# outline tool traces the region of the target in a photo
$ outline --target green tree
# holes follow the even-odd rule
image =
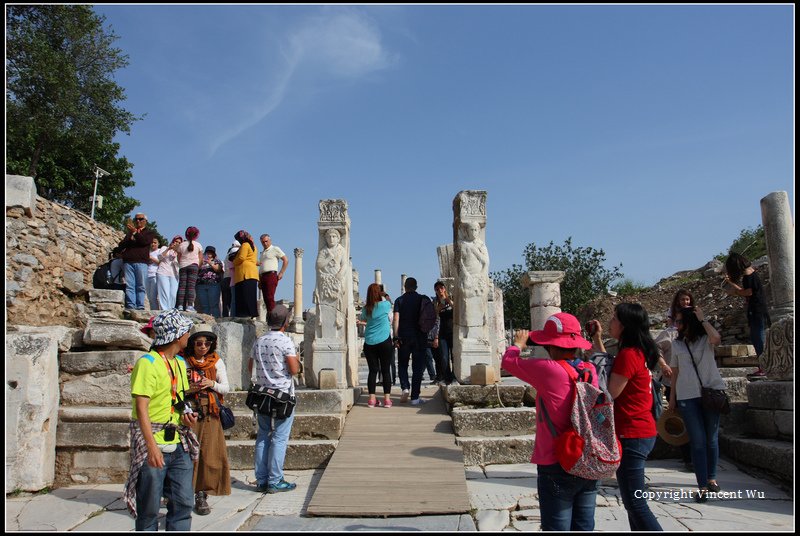
[[[114,81],[113,72],[128,65],[128,57],[112,45],[118,36],[102,28],[105,18],[95,14],[89,5],[17,5],[9,4],[7,8],[6,44],[7,93],[6,102],[7,121],[6,168],[8,173],[35,177],[39,194],[46,198],[90,213],[95,178],[94,165],[99,166],[111,174],[98,180],[98,194],[104,196],[103,209],[96,209],[95,218],[121,229],[125,218],[140,202],[125,195],[125,189],[133,185],[132,164],[118,154],[119,145],[112,140],[118,132],[130,133],[130,124],[140,119],[119,105],[125,98],[124,89]]]
[[[555,245],[552,241],[545,247],[539,247],[532,243],[528,244],[523,252],[524,265],[513,264],[511,268],[498,272],[492,272],[491,277],[504,293],[504,314],[507,322],[512,320],[514,327],[530,327],[530,294],[528,288],[523,288],[520,279],[527,271],[546,271],[557,270],[565,273],[561,286],[561,310],[575,314],[584,305],[599,295],[607,292],[612,281],[622,278],[621,265],[609,269],[604,266],[605,254],[602,249],[598,250],[591,247],[573,247],[571,236],[565,240],[564,245]]]
[[[715,257],[724,262],[731,252],[735,252],[745,256],[749,259],[755,259],[767,255],[767,251],[765,233],[762,225],[758,225],[755,229],[749,228],[741,230],[739,235],[732,243],[727,252],[722,252]]]

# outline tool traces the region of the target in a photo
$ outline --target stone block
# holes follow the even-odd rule
[[[753,346],[751,345],[733,344],[735,345],[721,345],[715,348],[715,357],[742,357],[753,356],[756,354]]]
[[[32,177],[6,174],[6,179],[5,200],[6,210],[13,207],[21,207],[27,217],[33,217],[36,211],[36,186]]]
[[[754,409],[748,409],[746,416],[749,426],[749,432],[757,437],[773,439],[778,437],[778,430],[775,423],[774,410]]]
[[[775,410],[774,415],[775,423],[779,436],[793,437],[794,425],[794,411]]]
[[[470,383],[473,385],[479,385],[484,386],[493,384],[497,381],[494,368],[492,366],[482,363],[478,364],[472,365],[470,371]]]
[[[721,453],[735,460],[754,467],[762,468],[789,482],[794,482],[794,450],[793,443],[771,439],[749,438],[730,436],[720,436],[720,447]]]
[[[337,385],[337,375],[335,370],[331,369],[324,369],[319,371],[318,376],[318,380],[317,384],[319,387],[319,389],[336,389]]]
[[[290,438],[301,440],[338,440],[341,436],[344,427],[345,417],[341,414],[324,414],[298,413],[295,417],[292,427]]]
[[[6,493],[19,489],[27,491],[38,491],[53,484],[55,476],[55,453],[58,403],[58,348],[66,328],[48,333],[37,333],[21,330],[6,334],[6,395],[5,399],[6,457]]]
[[[60,356],[60,368],[61,372],[75,375],[86,374],[95,372],[110,373],[108,372],[127,373],[127,366],[135,364],[136,360],[145,353],[140,350],[123,350],[119,351],[64,352]]]
[[[106,302],[124,304],[124,291],[118,290],[94,289],[89,289],[88,294],[90,303],[97,303]]]
[[[746,377],[723,377],[723,380],[726,386],[727,393],[731,401],[742,402],[747,402],[747,385],[750,383]]]
[[[84,448],[121,449],[130,447],[129,423],[105,422],[101,423],[71,422],[61,422],[58,427],[57,444],[58,448]]]
[[[316,469],[324,468],[327,464],[336,448],[338,441],[330,440],[296,440],[290,439],[287,448],[286,457],[284,463],[284,469],[289,470]],[[245,441],[231,441],[227,442],[229,462],[231,469],[253,471],[255,444],[254,439]]]
[[[126,320],[98,318],[89,318],[84,332],[83,339],[84,344],[88,346],[95,346],[129,348],[134,348],[148,351],[152,341],[140,331],[140,324],[134,321]]]
[[[452,413],[453,424],[456,435],[462,437],[513,436],[534,434],[536,429],[535,420],[536,416],[535,409],[524,407],[520,408],[503,408],[481,409],[453,408]]]
[[[109,407],[87,406],[62,406],[59,410],[58,414],[60,422],[79,422],[83,423],[94,422],[115,422],[130,423],[132,411],[130,407]]]
[[[130,375],[126,373],[102,375],[86,374],[61,382],[61,398],[62,404],[72,405],[113,406],[125,406],[130,407],[131,403],[130,386]]]
[[[501,404],[507,407],[522,405],[526,390],[526,386],[520,385],[501,385],[496,384],[487,386],[471,385],[462,385],[452,384],[443,388],[445,399],[450,406],[466,406],[493,407]]]
[[[85,290],[85,285],[84,274],[80,272],[69,271],[64,273],[62,280],[62,288],[71,294],[76,295]]]
[[[758,381],[756,382],[750,382],[747,386],[748,401],[751,408],[767,409],[794,410],[794,386],[793,382],[787,381]]]
[[[719,366],[724,367],[741,367],[750,366],[755,367],[759,366],[758,360],[757,356],[754,355],[750,356],[724,357],[718,358]]]
[[[518,436],[495,438],[456,437],[456,444],[462,447],[465,465],[512,464],[529,462],[533,451],[535,434],[534,435]]]

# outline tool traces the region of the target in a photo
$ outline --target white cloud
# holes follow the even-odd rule
[[[243,115],[244,119],[224,130],[211,145],[211,156],[222,146],[261,121],[281,104],[296,73],[302,72],[317,84],[323,85],[328,81],[335,79],[356,80],[372,72],[389,67],[394,61],[382,44],[380,30],[372,19],[354,10],[317,15],[307,19],[288,33],[282,52],[286,63],[283,71],[272,84],[272,89],[261,102],[253,104]]]

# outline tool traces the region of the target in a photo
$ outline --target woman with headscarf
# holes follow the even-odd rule
[[[240,230],[233,237],[241,244],[233,259],[234,267],[234,287],[237,317],[254,318],[258,317],[257,297],[259,276],[258,271],[257,251],[252,236],[244,230]]]
[[[223,402],[223,398],[230,390],[225,364],[220,355],[216,353],[217,337],[208,325],[198,325],[190,336],[184,354],[187,364],[191,392],[198,418],[193,428],[200,444],[200,457],[195,466],[193,482],[193,488],[195,492],[195,514],[206,515],[212,512],[207,502],[207,495],[231,495],[231,483],[230,470],[224,433],[220,419],[220,406]]]
[[[179,282],[177,298],[177,309],[192,312],[196,311],[194,306],[195,300],[196,286],[199,268],[202,263],[202,256],[203,248],[201,244],[195,240],[199,237],[199,229],[190,225],[185,232],[186,241],[180,244],[178,257],[179,263]]]

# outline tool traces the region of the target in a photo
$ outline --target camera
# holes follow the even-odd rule
[[[164,428],[164,440],[167,442],[172,442],[175,438],[175,436],[177,428],[173,425],[169,425]]]
[[[595,334],[597,330],[597,325],[595,321],[590,321],[586,324],[585,328],[586,332],[589,337],[593,337]]]
[[[175,411],[184,414],[189,414],[196,413],[198,420],[203,418],[204,416],[201,406],[197,400],[189,399],[183,399],[185,400],[180,400],[173,405]]]

